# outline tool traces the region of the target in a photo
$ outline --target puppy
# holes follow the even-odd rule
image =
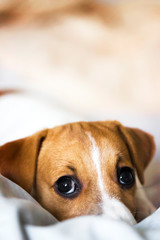
[[[116,121],[105,121],[103,122],[80,122],[72,123],[50,129],[46,129],[26,138],[7,143],[0,147],[0,170],[1,174],[10,179],[19,185],[32,195],[39,203],[59,220],[62,220],[83,215],[90,215],[94,214],[107,216],[116,219],[121,219],[131,224],[135,223],[135,218],[138,222],[153,212],[154,208],[145,195],[141,186],[144,182],[144,170],[151,160],[155,150],[155,144],[152,136],[138,129],[125,127]]]

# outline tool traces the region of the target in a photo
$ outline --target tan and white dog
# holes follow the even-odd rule
[[[134,1],[125,5],[105,5],[101,2],[83,0],[75,1],[29,1],[10,0],[2,2],[1,7],[0,23],[3,27],[1,31],[0,59],[4,67],[15,72],[22,77],[22,84],[27,88],[41,89],[47,94],[62,100],[74,109],[80,109],[81,114],[89,111],[102,112],[106,109],[112,110],[123,109],[133,109],[140,112],[145,111],[159,111],[159,101],[157,101],[159,94],[159,54],[158,56],[160,35],[159,28],[159,4],[156,0],[152,7],[149,0],[145,8],[143,4],[134,5]],[[116,122],[79,122],[41,131],[29,137],[8,143],[0,147],[0,172],[21,186],[39,201],[41,205],[47,209],[60,220],[87,214],[102,214],[115,219],[121,219],[134,224],[134,217],[138,222],[155,210],[143,192],[144,170],[152,158],[154,151],[154,141],[150,135],[138,129],[127,128]],[[59,110],[53,112],[31,97],[13,94],[3,98],[3,102],[0,106],[2,131],[5,136],[0,136],[1,143],[21,137],[43,128],[44,121],[50,127],[62,122],[58,119],[58,115],[62,121],[64,114],[59,114]],[[9,129],[7,122],[14,124]],[[69,121],[65,113],[65,122]],[[52,120],[56,115],[56,124]],[[6,106],[10,105],[10,111]]]
[[[154,208],[145,195],[141,186],[144,182],[144,170],[151,160],[155,150],[155,146],[153,138],[151,135],[138,129],[125,127],[116,121],[105,121],[103,122],[79,122],[67,124],[50,129],[46,129],[26,138],[7,143],[0,147],[0,170],[1,174],[12,180],[23,188],[28,192],[45,208],[59,220],[63,220],[77,216],[94,214],[107,216],[116,219],[120,219],[134,225],[135,219],[139,221],[153,212]]]

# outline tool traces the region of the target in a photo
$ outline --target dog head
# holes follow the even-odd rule
[[[141,218],[137,216],[137,210],[140,206],[136,205],[136,198],[137,178],[143,185],[144,181],[144,170],[151,160],[155,150],[155,144],[152,136],[138,129],[130,128],[122,126],[119,122],[113,121],[107,121],[103,122],[83,122],[73,123],[44,130],[26,138],[11,142],[0,147],[0,170],[1,174],[7,177],[19,185],[31,194],[45,208],[60,220],[82,215],[103,214],[115,219],[122,219],[131,223],[135,222],[133,217]]]

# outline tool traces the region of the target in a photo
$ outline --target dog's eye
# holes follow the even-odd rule
[[[73,176],[63,176],[59,178],[56,182],[54,187],[56,192],[60,195],[66,198],[73,198],[75,197],[80,193],[81,189],[81,185],[78,180],[78,179]]]
[[[118,180],[118,181],[122,187],[129,189],[130,188],[134,185],[135,181],[135,175],[133,169],[132,169],[128,167],[123,167],[119,168],[117,172]]]

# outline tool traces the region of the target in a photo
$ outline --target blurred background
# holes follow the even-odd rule
[[[154,0],[107,0],[11,0],[0,0],[0,90],[10,89],[23,90],[25,97],[10,98],[3,96],[0,101],[0,121],[3,133],[2,143],[31,133],[45,127],[49,127],[66,122],[84,120],[99,120],[116,119],[126,125],[143,129],[154,135],[157,146],[157,150],[152,168],[154,173],[160,176],[159,158],[160,154],[160,0]],[[148,183],[160,182],[160,178],[152,179],[153,174],[148,174]],[[156,185],[155,192],[160,189],[160,185]],[[10,123],[14,124],[14,132]],[[21,119],[20,124],[17,119]]]

